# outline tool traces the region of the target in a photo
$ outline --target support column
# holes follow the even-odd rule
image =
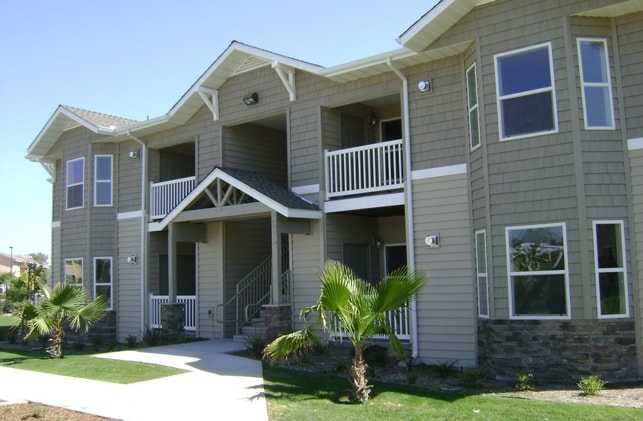
[[[266,340],[269,342],[281,335],[293,332],[292,319],[292,308],[290,304],[269,304],[264,306],[265,312],[265,330]]]
[[[271,276],[272,280],[271,285],[271,304],[281,304],[282,296],[280,288],[280,279],[282,271],[281,262],[281,232],[279,228],[279,219],[278,215],[275,211],[271,212]]]
[[[179,343],[184,342],[185,336],[184,328],[185,320],[185,305],[182,303],[161,304],[161,322],[162,326],[161,333],[161,338],[163,343],[168,344]]]

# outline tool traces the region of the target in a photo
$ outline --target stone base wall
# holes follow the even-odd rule
[[[265,314],[265,324],[266,340],[271,341],[279,336],[283,334],[291,333],[293,331],[292,320],[292,310],[291,305],[268,305],[264,306]]]
[[[116,311],[107,311],[103,318],[94,323],[90,328],[88,332],[82,331],[77,332],[70,329],[69,328],[65,330],[65,342],[67,345],[77,343],[109,346],[117,343],[116,330]]]
[[[591,375],[599,375],[602,379],[610,381],[623,381],[637,378],[637,356],[634,320],[628,319],[615,321],[601,320],[490,320],[480,319],[478,325],[478,360],[480,368],[493,377],[514,377],[520,372],[532,372],[536,377],[536,382],[577,382],[580,377]]]
[[[184,321],[185,309],[185,305],[181,303],[177,303],[173,304],[161,304],[161,343],[168,344],[181,343],[185,341]]]

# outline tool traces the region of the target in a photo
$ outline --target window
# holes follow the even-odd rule
[[[96,257],[94,260],[94,297],[103,296],[108,299],[110,310],[112,307],[112,257]]]
[[[468,105],[468,117],[469,127],[470,147],[472,150],[480,146],[479,119],[477,91],[476,70],[475,62],[466,72]]]
[[[70,259],[65,259],[65,271],[64,275],[65,283],[70,284],[76,284],[82,286],[83,284],[83,258],[72,258]]]
[[[602,39],[591,39],[579,38],[577,42],[580,70],[585,127],[587,129],[614,129],[614,123],[612,91],[606,40]]]
[[[510,52],[496,55],[495,59],[500,138],[503,140],[552,132],[557,130],[555,88],[554,90],[551,44],[547,43]]]
[[[95,158],[95,164],[94,171],[95,175],[94,198],[94,202],[95,206],[112,206],[112,178],[113,174],[112,163],[113,158],[112,155],[97,155]]]
[[[629,313],[626,269],[625,264],[625,254],[624,229],[621,221],[606,221],[602,222],[594,222],[594,241],[595,263],[597,282],[597,294],[598,316],[607,318],[612,317],[628,317]]]
[[[66,209],[70,210],[71,209],[82,208],[84,205],[84,158],[79,158],[73,160],[67,161],[66,187],[67,189],[67,204]]]
[[[489,317],[489,311],[487,266],[486,247],[486,234],[484,230],[475,231],[476,267],[478,293],[478,306],[479,316],[484,317]]]
[[[569,318],[569,295],[566,250],[565,224],[525,226],[506,228],[507,252],[507,260],[510,300],[509,298],[510,318]]]

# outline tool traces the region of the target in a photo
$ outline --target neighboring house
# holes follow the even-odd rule
[[[27,269],[27,262],[30,258],[28,257],[30,256],[16,255],[9,253],[0,252],[0,274],[8,273],[12,273],[15,277],[19,277],[26,273]]]
[[[110,298],[119,341],[159,324],[159,302],[184,303],[185,328],[200,337],[217,338],[239,335],[241,326],[265,304],[269,336],[301,325],[299,309],[316,301],[320,287],[317,273],[328,258],[342,261],[373,283],[401,265],[429,273],[430,278],[409,309],[390,315],[400,336],[409,342],[413,356],[427,363],[458,361],[456,365],[480,367],[499,377],[530,369],[543,378],[573,378],[593,372],[609,379],[629,379],[643,375],[643,294],[638,281],[643,271],[643,1],[605,0],[443,0],[398,37],[402,48],[327,69],[234,41],[165,115],[139,122],[60,105],[28,150],[28,157],[45,165],[53,180],[52,281],[73,282]]]

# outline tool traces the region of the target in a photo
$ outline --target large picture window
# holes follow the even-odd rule
[[[112,308],[112,257],[96,257],[94,260],[94,297],[104,296],[108,300],[110,309]]]
[[[480,317],[489,317],[488,279],[487,270],[486,236],[485,230],[475,231],[476,270],[478,293],[478,311]]]
[[[82,208],[84,205],[84,158],[80,158],[68,161],[67,160],[66,171],[66,188],[67,192],[66,209],[71,209]]]
[[[95,166],[94,171],[95,175],[94,198],[94,202],[95,206],[112,206],[112,187],[113,167],[112,163],[113,159],[112,155],[97,155],[95,158]]]
[[[606,39],[596,39],[578,38],[577,43],[580,67],[585,129],[614,129],[613,104],[609,64]]]
[[[565,224],[512,227],[506,227],[507,255],[507,261],[510,297],[509,302],[510,314],[511,318],[529,318],[533,319],[548,318],[569,318],[569,300]]]
[[[623,225],[621,221],[594,221],[594,242],[597,297],[598,313],[599,317],[607,318],[614,317],[629,317],[629,312],[624,235]]]
[[[496,55],[495,60],[496,80],[500,136],[501,140],[523,137],[557,131],[556,104],[552,62],[551,43],[539,45]]]
[[[476,66],[475,63],[466,71],[467,88],[468,110],[469,135],[470,141],[470,147],[472,150],[480,146],[479,120],[477,88],[476,71]]]
[[[66,284],[74,284],[82,286],[83,284],[83,258],[71,258],[64,261],[65,265],[64,279]]]

